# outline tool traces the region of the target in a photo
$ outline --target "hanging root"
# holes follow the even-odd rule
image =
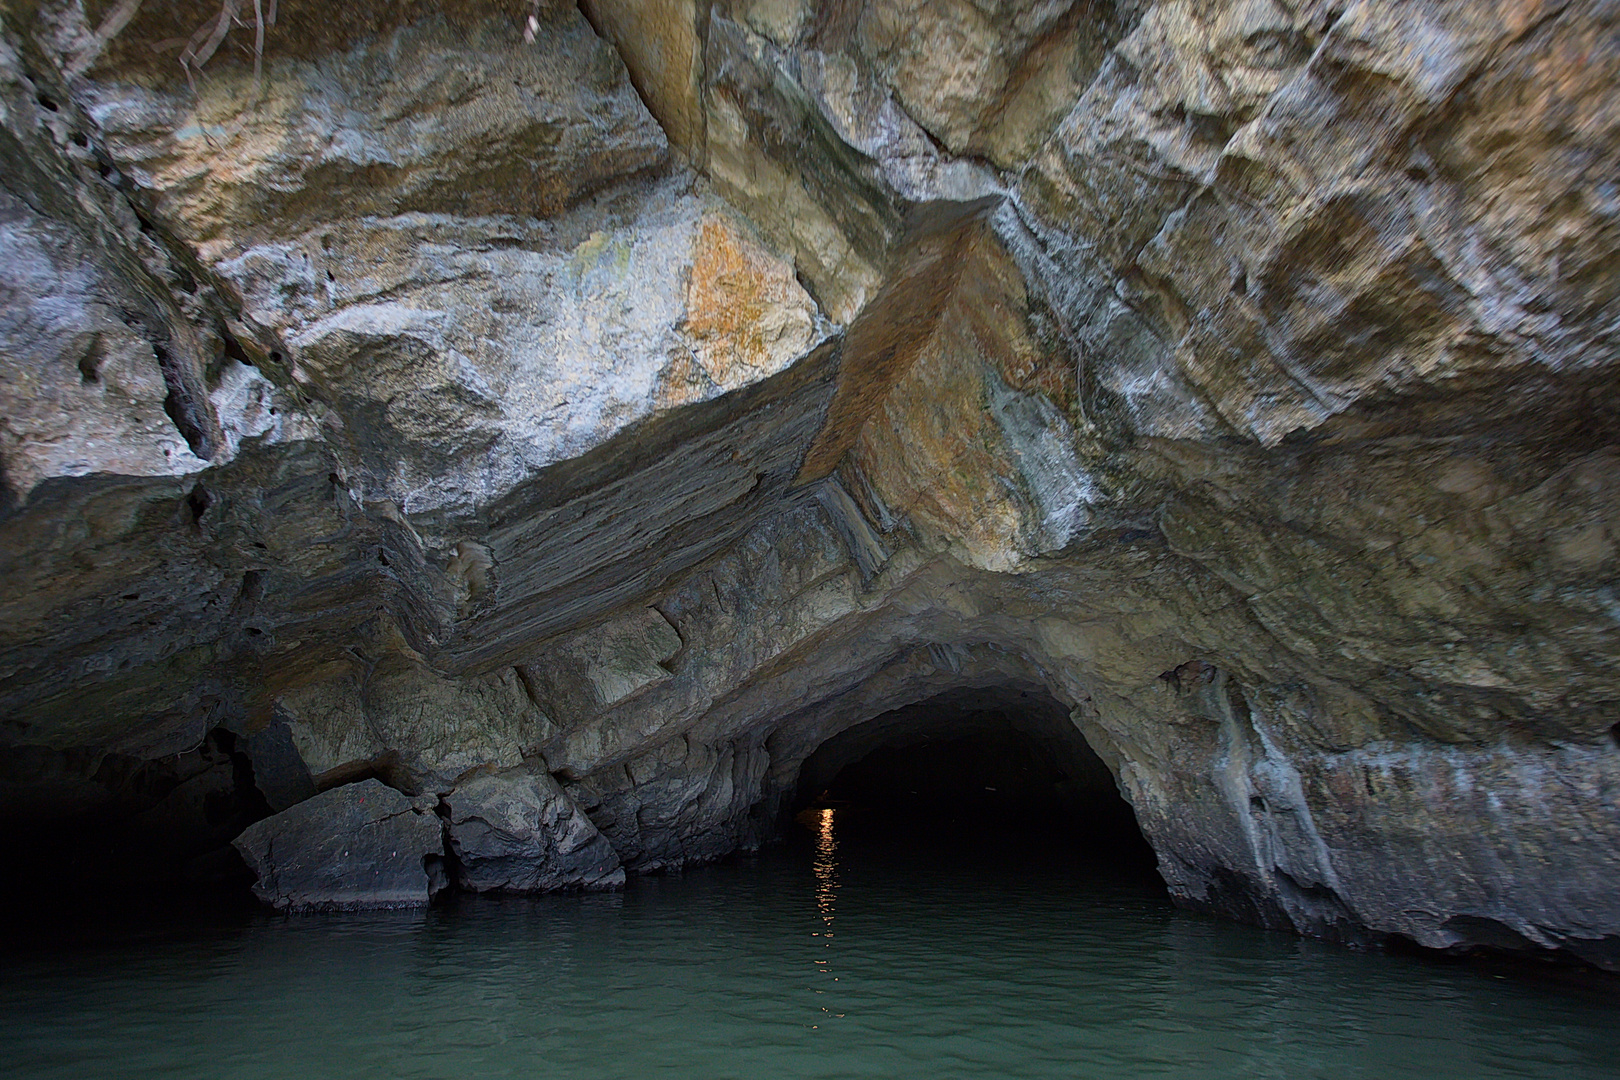
[[[195,90],[195,76],[220,48],[233,26],[254,29],[253,55],[255,86],[261,82],[266,28],[276,24],[278,0],[252,0],[252,21],[244,21],[241,12],[246,0],[221,0],[218,11],[200,25],[188,39],[172,39],[155,43],[151,47],[160,52],[182,44],[179,61],[190,86]],[[139,12],[143,0],[120,0],[91,36],[90,40],[77,54],[70,66],[77,72],[86,71],[111,40],[124,30]]]
[[[87,70],[113,38],[124,29],[139,11],[142,0],[122,0],[107,15],[85,45],[77,51],[68,65],[70,71],[77,74]]]
[[[233,23],[238,22],[237,16],[242,0],[223,0],[220,10],[214,17],[201,25],[189,40],[180,55],[179,61],[191,86],[195,89],[194,74],[213,56],[226,37]]]

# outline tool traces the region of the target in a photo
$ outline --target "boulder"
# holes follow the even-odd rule
[[[256,897],[280,910],[352,910],[423,906],[430,901],[443,852],[442,824],[433,811],[433,797],[409,798],[373,778],[327,791],[247,828],[233,843],[258,878],[253,890]]]
[[[616,853],[590,820],[545,771],[527,766],[478,776],[448,795],[450,847],[460,866],[460,885],[478,891],[540,892],[568,889],[600,890],[622,887],[626,877]]]

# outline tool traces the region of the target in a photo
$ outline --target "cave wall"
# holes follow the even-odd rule
[[[186,1],[5,0],[0,6],[0,395],[0,797],[27,829],[101,836],[147,814],[187,857],[257,813],[239,845],[285,907],[423,902],[435,889],[599,887],[766,842],[817,748],[875,717],[943,694],[1026,688],[1057,700],[1113,772],[1180,903],[1343,941],[1560,949],[1607,967],[1620,964],[1620,785],[1616,391],[1620,19],[1608,4],[1237,0],[735,0],[721,4],[354,2],[337,17],[289,0],[257,50],[250,12],[202,58],[218,8]],[[376,819],[406,832],[394,888],[346,897],[344,867],[302,884],[263,860],[267,835],[323,849],[322,824]]]

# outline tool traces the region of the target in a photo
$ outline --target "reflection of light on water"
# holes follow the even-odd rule
[[[833,920],[837,889],[836,860],[837,842],[834,829],[834,812],[831,808],[820,810],[815,820],[816,842],[813,869],[816,879],[816,901],[818,910],[825,924],[830,925]]]
[[[823,807],[806,821],[815,832],[815,853],[812,868],[816,881],[815,897],[818,912],[824,923],[824,929],[817,936],[823,937],[823,949],[832,949],[830,926],[834,919],[835,904],[838,887],[836,854],[835,813],[833,809]],[[814,964],[822,974],[831,974],[832,970],[827,959],[817,959]],[[841,1018],[846,1014],[833,1012],[824,1005],[819,1011],[833,1018]],[[820,1025],[811,1024],[813,1029]]]

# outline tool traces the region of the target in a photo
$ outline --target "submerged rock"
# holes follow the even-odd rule
[[[442,823],[434,812],[435,797],[407,797],[372,778],[326,791],[249,827],[233,843],[258,878],[252,889],[257,897],[280,910],[348,910],[424,906],[437,888],[444,849]]]

